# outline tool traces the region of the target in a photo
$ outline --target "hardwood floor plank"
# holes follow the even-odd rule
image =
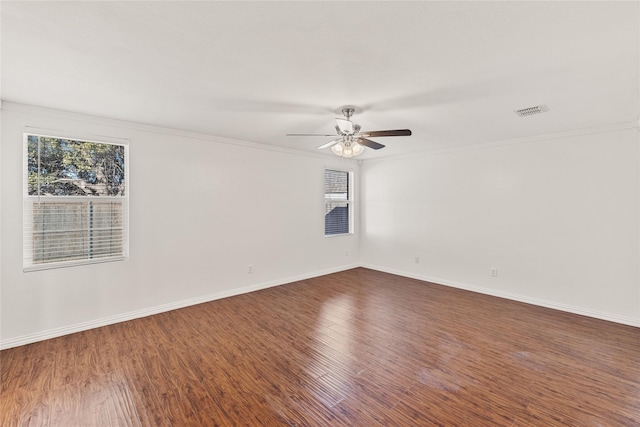
[[[358,268],[49,340],[0,352],[0,426],[27,426],[367,426],[640,426],[640,328],[630,327],[364,269]]]

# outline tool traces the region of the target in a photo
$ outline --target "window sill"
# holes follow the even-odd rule
[[[352,236],[355,234],[352,232],[348,233],[331,234],[327,235],[326,233],[324,236],[326,238],[330,238],[344,236]]]
[[[124,261],[129,258],[125,256],[118,256],[116,257],[112,257],[95,259],[87,260],[77,260],[73,261],[37,264],[23,267],[23,272],[29,272],[62,268],[86,265],[96,264],[110,262],[120,261]]]

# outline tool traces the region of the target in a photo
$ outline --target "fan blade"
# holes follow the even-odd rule
[[[377,142],[367,139],[363,138],[359,138],[357,141],[359,144],[367,147],[370,148],[377,150],[385,147],[385,145],[377,143]]]
[[[408,136],[412,135],[411,130],[407,129],[400,129],[398,130],[391,130],[375,131],[371,131],[361,132],[361,135],[365,137],[376,137],[399,136]]]
[[[316,148],[318,149],[322,149],[330,147],[334,145],[340,141],[342,139],[341,138],[334,140],[324,144]]]
[[[339,118],[336,118],[336,122],[338,126],[342,133],[349,135],[353,134],[354,131],[352,122],[348,120]]]
[[[319,136],[328,137],[337,136],[334,134],[286,134],[286,136]]]

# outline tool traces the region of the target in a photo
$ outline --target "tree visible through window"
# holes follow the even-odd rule
[[[47,136],[26,134],[26,187],[24,217],[24,270],[114,259],[123,259],[127,254],[126,242],[127,222],[126,165],[127,145],[77,140]]]
[[[325,235],[347,234],[351,232],[351,202],[350,173],[345,171],[331,170],[326,168],[324,181],[325,215]]]

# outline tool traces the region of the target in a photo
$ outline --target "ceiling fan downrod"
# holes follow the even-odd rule
[[[346,119],[350,121],[352,116],[355,111],[355,109],[353,108],[343,108],[342,111],[343,115],[347,118]]]

